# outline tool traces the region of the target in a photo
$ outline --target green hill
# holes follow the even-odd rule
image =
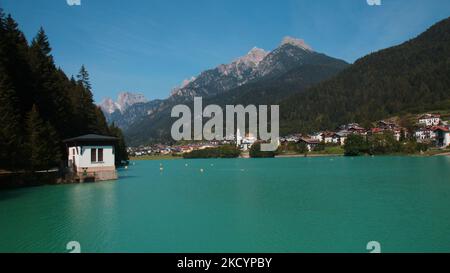
[[[282,101],[280,105],[281,117],[281,129],[282,133],[299,132],[309,132],[314,130],[334,128],[342,123],[355,122],[367,124],[372,121],[406,113],[416,113],[438,109],[450,109],[450,17],[436,24],[416,38],[397,46],[374,53],[362,58],[330,80],[323,82],[304,92],[296,94]]]

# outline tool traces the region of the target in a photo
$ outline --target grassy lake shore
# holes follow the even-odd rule
[[[288,158],[309,157],[336,157],[345,156],[344,153],[327,153],[311,152],[306,154],[294,153],[282,153],[275,156],[275,158]],[[405,154],[401,153],[397,154],[375,155],[378,156],[421,156],[425,157],[430,156],[450,156],[450,149],[440,150],[434,150],[434,149],[423,153]],[[178,160],[184,158],[180,155],[144,155],[146,156],[132,157],[131,156],[130,160],[138,161],[149,160]],[[247,153],[242,153],[240,158],[251,158]]]
[[[144,155],[146,156],[130,157],[130,160],[138,161],[145,160],[174,160],[183,159],[183,157],[182,156],[174,155]]]

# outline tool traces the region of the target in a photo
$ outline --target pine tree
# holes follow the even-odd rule
[[[24,166],[24,159],[21,150],[23,142],[23,133],[20,124],[20,115],[17,109],[18,100],[15,92],[10,85],[6,83],[5,75],[0,75],[0,129],[0,169],[17,169]]]
[[[120,166],[128,163],[129,159],[127,151],[126,146],[125,140],[122,132],[120,128],[118,128],[113,122],[109,128],[109,132],[111,136],[118,138],[118,141],[115,148],[115,156],[116,166]]]
[[[14,169],[43,170],[60,166],[62,156],[66,152],[61,139],[90,133],[111,134],[103,114],[94,103],[88,72],[83,65],[78,81],[71,76],[70,80],[61,69],[56,67],[51,52],[51,47],[45,31],[41,28],[29,47],[23,33],[19,30],[18,25],[11,16],[5,16],[0,8],[0,169]]]
[[[78,75],[77,76],[78,81],[84,88],[90,92],[92,91],[91,85],[90,82],[89,74],[86,69],[84,65],[83,64],[80,70]]]
[[[7,75],[9,83],[13,86],[18,98],[20,101],[19,109],[22,116],[31,108],[32,97],[33,83],[31,79],[31,73],[28,58],[28,49],[29,50],[27,41],[22,32],[18,29],[18,25],[10,15],[3,17],[3,33],[0,37],[0,68],[2,68],[5,75]]]
[[[103,112],[100,107],[95,107],[96,121],[96,123],[97,133],[103,135],[107,135],[110,133],[108,124],[104,115]]]
[[[32,47],[37,46],[35,47],[39,47],[40,52],[44,53],[42,54],[48,57],[50,56],[51,50],[50,44],[47,36],[43,28],[41,27],[38,32],[35,38],[33,39],[32,43]]]
[[[5,23],[4,24],[5,18],[4,20],[5,15],[2,8],[0,6],[0,32],[1,34],[4,29]]]
[[[47,170],[51,168],[59,166],[61,159],[59,139],[56,132],[50,124],[41,118],[36,105],[34,105],[28,116],[27,120],[28,140],[28,151],[30,156],[31,170],[37,171],[40,170]]]
[[[5,47],[6,41],[5,36],[6,30],[5,21],[5,17],[2,9],[0,6],[0,65],[2,65],[2,63],[4,60],[6,56],[5,55]]]
[[[23,33],[19,30],[17,22],[13,19],[11,15],[10,14],[3,20],[4,22],[4,28],[6,31],[8,38],[13,42],[19,44],[25,44],[27,45],[26,39]]]
[[[49,121],[62,137],[70,137],[74,132],[73,128],[66,126],[73,123],[73,109],[69,95],[68,89],[71,87],[66,76],[63,71],[55,66],[53,58],[51,55],[51,48],[44,30],[41,28],[32,42],[30,52],[30,61],[34,76],[35,92],[33,102],[37,104],[38,108],[41,109],[40,114],[42,118]]]

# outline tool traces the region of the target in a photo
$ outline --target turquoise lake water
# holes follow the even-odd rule
[[[366,157],[356,158],[334,157],[323,158],[236,159],[200,160],[146,161],[133,162],[128,170],[120,170],[120,180],[102,183],[36,187],[0,192],[0,252],[67,252],[66,245],[68,241],[79,241],[82,252],[279,252],[368,252],[365,247],[369,241],[379,241],[383,252],[450,252],[450,157]]]

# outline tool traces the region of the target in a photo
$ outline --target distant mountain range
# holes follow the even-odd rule
[[[125,134],[129,145],[137,145],[162,141],[170,141],[170,129],[174,120],[170,116],[171,107],[182,102],[190,106],[194,96],[202,96],[205,104],[244,104],[280,104],[281,133],[308,132],[321,129],[331,129],[343,123],[356,122],[367,124],[373,121],[394,115],[436,109],[450,109],[450,30],[450,18],[438,23],[416,38],[397,46],[376,52],[360,59],[351,65],[341,60],[316,52],[302,40],[286,37],[276,49],[270,52],[255,48],[246,55],[231,62],[206,71],[195,77],[184,81],[182,85],[174,89],[168,99],[146,102],[137,102],[111,114],[109,119],[125,130]],[[114,107],[106,107],[109,103],[102,108],[107,111]]]
[[[184,81],[182,85],[172,90],[170,97],[164,100],[145,102],[138,101],[127,107],[117,106],[109,100],[105,100],[101,105],[110,122],[114,122],[126,131],[126,135],[130,144],[134,145],[168,139],[171,125],[170,111],[173,105],[181,103],[190,103],[195,96],[200,96],[212,103],[220,104],[224,102],[233,102],[240,103],[246,101],[253,103],[264,101],[270,102],[275,99],[279,100],[288,96],[294,92],[298,92],[316,83],[329,78],[348,66],[346,62],[316,52],[302,40],[286,37],[276,49],[270,52],[255,47],[246,55],[235,60],[229,64],[222,64],[217,67],[203,72],[199,75]],[[290,90],[279,90],[278,85],[282,83],[291,85]]]
[[[315,63],[317,55],[303,40],[295,39],[291,37],[285,37],[279,47],[270,53],[264,50],[256,47],[249,51],[247,55],[239,58],[229,64],[223,64],[215,68],[203,72],[198,76],[184,82],[182,86],[175,88],[172,92],[172,96],[192,97],[196,96],[200,96],[204,97],[223,93],[235,88],[260,79],[267,76],[275,76],[286,72],[301,65]]]

